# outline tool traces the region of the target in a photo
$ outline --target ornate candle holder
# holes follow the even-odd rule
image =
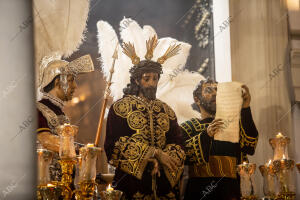
[[[60,144],[59,155],[61,160],[59,162],[61,166],[62,174],[61,182],[57,184],[62,190],[62,194],[64,197],[64,199],[71,199],[73,193],[70,186],[71,186],[72,182],[73,182],[72,177],[74,165],[76,164],[76,155],[74,143],[74,137],[77,133],[78,131],[78,127],[73,125],[67,124],[65,124],[58,127],[57,130],[60,136]]]
[[[49,170],[49,166],[52,160],[53,156],[53,152],[50,151],[46,149],[37,149],[38,163],[37,161],[38,167],[38,178],[37,195],[37,199],[40,200],[48,200],[52,199],[54,200],[58,200],[61,193],[61,189],[50,183],[51,182],[50,177]]]
[[[79,176],[80,182],[79,180],[80,190],[79,188],[81,197],[85,198],[89,198],[93,196],[94,194],[95,189],[96,185],[95,178],[96,180],[96,163],[97,155],[101,152],[101,148],[96,147],[92,144],[88,144],[80,149],[80,153],[82,158]]]
[[[269,139],[269,142],[272,147],[274,152],[274,156],[273,160],[288,159],[288,150],[287,146],[290,142],[290,138],[289,138],[285,136],[281,133],[278,133],[275,138],[273,138]]]
[[[256,189],[254,183],[253,176],[254,172],[255,174],[256,164],[252,163],[245,163],[244,161],[244,163],[237,166],[237,172],[239,173],[241,180],[241,191],[242,195],[241,199],[244,200],[256,200],[257,198],[256,193]]]
[[[118,190],[114,190],[111,186],[110,188],[110,183],[106,191],[101,191],[100,194],[101,199],[106,200],[120,200],[121,196],[122,196],[122,192]]]
[[[293,169],[295,164],[293,160],[289,159],[288,152],[288,145],[290,142],[290,138],[286,137],[282,133],[278,133],[275,138],[271,138],[269,141],[274,151],[274,162],[273,160],[274,171],[276,175],[278,181],[279,187],[279,192],[277,195],[277,199],[291,200],[295,199],[295,190],[293,174]]]
[[[78,131],[78,127],[74,125],[67,124],[63,124],[65,125],[62,125],[57,128],[57,132],[59,133],[60,137],[60,142],[59,155],[62,160],[65,159],[69,160],[70,159],[75,159],[76,157],[75,147],[74,142],[74,137],[77,133]]]
[[[295,164],[293,160],[283,159],[279,160],[277,160],[273,161],[274,168],[277,178],[277,179],[279,182],[279,193],[277,196],[278,199],[287,200],[294,200],[296,195],[295,194],[295,189],[293,177],[293,169]]]
[[[276,176],[275,174],[274,167],[271,160],[267,164],[259,166],[259,169],[264,179],[263,189],[265,197],[263,198],[268,199],[275,199],[276,195]]]
[[[49,183],[50,184],[44,185],[40,185],[38,186],[37,195],[37,199],[40,200],[59,200],[60,196],[61,196],[62,190],[61,188]]]

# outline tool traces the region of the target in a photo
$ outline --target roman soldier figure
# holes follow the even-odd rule
[[[63,110],[66,101],[71,100],[77,86],[75,81],[77,74],[90,72],[94,70],[94,67],[90,56],[86,55],[69,62],[61,59],[59,55],[55,54],[56,55],[44,57],[40,65],[39,88],[42,95],[41,100],[37,102],[38,115],[38,119],[37,140],[39,147],[45,148],[54,152],[56,152],[52,163],[50,166],[50,175],[52,180],[56,181],[60,180],[60,166],[58,162],[57,163],[60,141],[59,136],[56,128],[66,123],[70,123],[69,119],[66,115]]]

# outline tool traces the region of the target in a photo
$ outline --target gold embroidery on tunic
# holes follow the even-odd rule
[[[149,147],[149,145],[140,141],[144,139],[140,137],[137,137],[141,135],[137,133],[136,137],[121,137],[118,139],[120,140],[115,143],[115,147],[113,151],[112,158],[113,159],[109,162],[114,166],[118,167],[127,173],[137,177],[138,179],[142,179],[142,174],[147,164],[148,160],[153,154],[154,148]]]
[[[158,100],[154,100],[150,102],[145,102],[137,97],[129,95],[116,102],[113,106],[114,113],[119,116],[127,119],[127,123],[130,129],[131,129],[137,132],[130,136],[121,137],[118,142],[115,143],[115,147],[113,151],[111,163],[115,166],[118,167],[127,173],[134,175],[139,179],[141,179],[143,171],[146,166],[148,158],[153,155],[154,147],[162,149],[170,155],[178,160],[178,169],[174,171],[164,168],[167,178],[173,187],[178,182],[183,170],[183,164],[185,157],[184,151],[182,150],[180,146],[173,144],[166,146],[166,134],[170,129],[170,120],[175,120],[176,116],[173,110],[165,103]]]
[[[53,133],[57,134],[56,131],[56,127],[65,123],[70,123],[70,121],[68,117],[64,115],[56,115],[54,111],[53,111],[45,105],[43,103],[37,102],[37,108],[42,114],[46,119],[48,123],[48,125],[52,131]]]
[[[133,197],[134,200],[152,200],[154,199],[154,195],[153,194],[149,195],[143,194],[139,192],[138,192],[134,194]],[[172,192],[170,192],[164,196],[159,196],[158,198],[161,200],[176,200],[176,197],[174,193]]]
[[[147,103],[137,97],[129,95],[118,101],[113,105],[114,112],[119,116],[123,118],[127,118],[127,122],[129,127],[137,133],[146,135],[147,136],[142,138],[147,141],[146,143],[150,142],[151,146],[155,146],[160,148],[164,147],[166,141],[165,134],[169,131],[170,127],[170,120],[175,120],[176,116],[174,112],[168,105],[161,101],[157,99]]]
[[[183,172],[184,167],[185,153],[181,148],[179,145],[172,144],[168,144],[164,150],[162,151],[166,152],[166,153],[177,161],[177,166],[179,167],[175,170],[171,170],[171,169],[164,166],[163,168],[166,175],[172,187],[174,187],[177,182],[179,181],[180,177]]]

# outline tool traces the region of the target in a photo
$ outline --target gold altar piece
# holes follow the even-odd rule
[[[101,191],[100,194],[101,199],[106,200],[120,200],[121,196],[122,196],[122,192],[118,190],[114,190],[110,185],[109,183],[108,189],[107,187],[106,191]]]
[[[237,165],[237,172],[239,173],[241,181],[241,192],[242,196],[241,199],[244,200],[257,200],[256,191],[256,189],[254,183],[254,179],[253,174],[255,173],[256,165],[257,164],[252,163],[248,163],[244,162],[243,164]]]

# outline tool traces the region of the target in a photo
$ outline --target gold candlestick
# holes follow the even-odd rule
[[[59,200],[59,198],[62,192],[62,189],[59,187],[50,183],[46,185],[42,185],[38,186],[37,195],[37,199],[40,200]]]
[[[59,162],[61,166],[62,174],[61,182],[57,183],[58,187],[62,188],[62,196],[63,194],[65,200],[71,199],[73,193],[70,187],[73,181],[72,177],[74,165],[76,164],[76,155],[74,143],[74,137],[77,133],[78,131],[78,127],[74,125],[66,124],[65,124],[58,127],[57,130],[60,136],[60,145],[59,154],[61,159]]]
[[[62,195],[64,196],[64,200],[67,200],[72,198],[72,195],[73,193],[71,189],[71,185],[73,181],[72,176],[74,166],[76,163],[77,162],[73,159],[61,159],[59,162],[61,166],[62,174],[61,182],[58,183],[58,187],[62,188]]]
[[[255,173],[256,165],[257,164],[252,163],[248,163],[244,162],[244,163],[237,166],[237,172],[239,173],[241,180],[241,191],[242,195],[241,199],[244,200],[257,200],[257,198],[254,183],[253,176],[251,176]]]
[[[81,197],[85,199],[85,198],[88,199],[94,196],[95,187],[97,187],[97,185],[95,181],[91,180],[85,180],[87,181],[82,181],[80,184],[80,193]]]
[[[107,187],[106,191],[101,191],[100,194],[101,199],[106,200],[120,200],[120,199],[122,195],[124,193],[118,190],[114,190],[110,185],[109,183],[108,189]]]
[[[279,160],[274,160],[273,162],[274,168],[277,178],[279,182],[279,186],[280,192],[279,190],[279,195],[277,195],[277,198],[281,200],[294,200],[296,195],[295,194],[295,187],[293,181],[293,173],[292,175],[293,169],[295,164],[293,160],[286,159],[283,159]]]

